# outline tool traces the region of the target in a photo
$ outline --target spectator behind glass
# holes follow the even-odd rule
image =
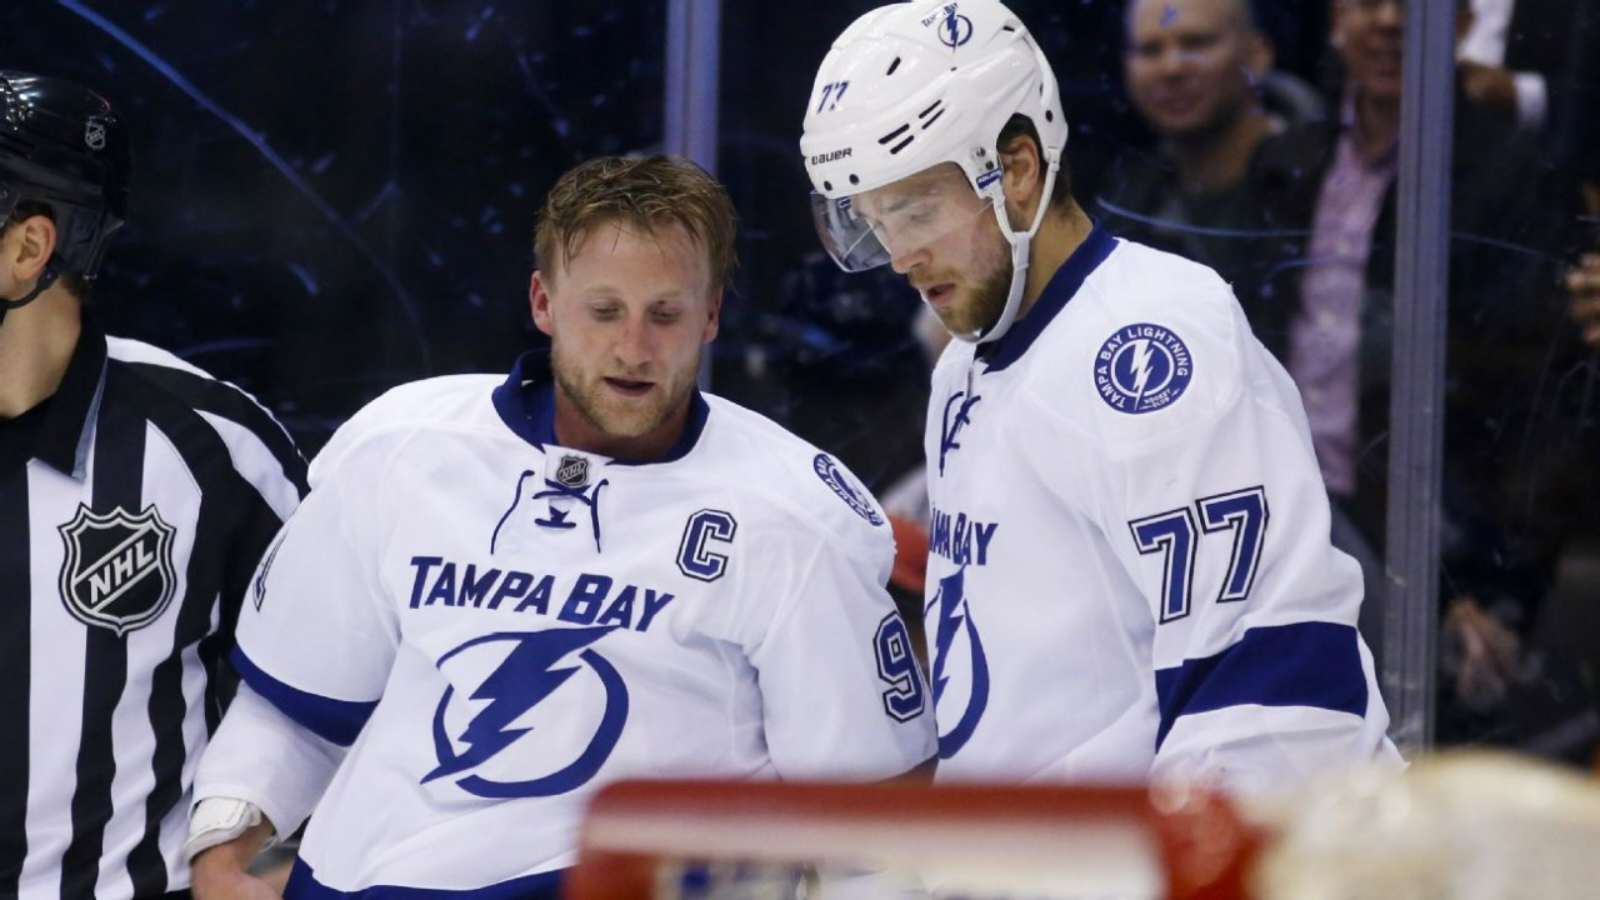
[[[1294,290],[1288,267],[1303,254],[1303,238],[1312,189],[1305,183],[1315,176],[1324,141],[1319,133],[1294,132],[1296,139],[1285,140],[1285,119],[1265,106],[1264,87],[1292,76],[1272,73],[1273,47],[1254,22],[1248,0],[1132,0],[1127,7],[1129,38],[1124,57],[1124,79],[1132,103],[1160,141],[1154,151],[1135,149],[1124,152],[1113,168],[1106,191],[1095,201],[1095,212],[1109,229],[1121,236],[1184,255],[1215,268],[1230,284],[1253,321],[1263,305],[1282,304]]]
[[[1259,99],[1260,73],[1270,66],[1270,47],[1251,30],[1247,3],[1224,0],[1135,0],[1129,6],[1128,93],[1161,141],[1157,153],[1124,153],[1096,210],[1117,233],[1204,261],[1228,277],[1262,342],[1288,364],[1303,392],[1334,501],[1333,542],[1362,563],[1368,596],[1384,597],[1381,555],[1385,507],[1397,156],[1404,6],[1391,0],[1334,0],[1331,41],[1346,75],[1336,122],[1303,121],[1280,130]],[[1544,184],[1531,135],[1517,135],[1492,109],[1458,103],[1452,220],[1449,413],[1446,544],[1442,585],[1449,610],[1445,649],[1451,660],[1441,735],[1447,739],[1487,735],[1503,725],[1477,711],[1498,710],[1525,662],[1520,642],[1544,593],[1565,526],[1534,512],[1533,496],[1553,497],[1566,482],[1574,441],[1527,441],[1534,428],[1563,428],[1576,406],[1555,396],[1531,403],[1525,388],[1564,366],[1571,336],[1542,301],[1566,209],[1547,198],[1567,196],[1559,183]],[[1362,631],[1380,655],[1382,602],[1364,604]],[[1600,324],[1600,304],[1574,288],[1573,318]],[[1553,464],[1521,465],[1535,444]],[[1512,467],[1538,471],[1536,480],[1506,477]],[[1569,143],[1589,145],[1588,133],[1569,128]],[[1463,2],[1458,31],[1466,33],[1473,21]],[[1573,283],[1588,284],[1584,268]]]
[[[1594,56],[1595,0],[1470,0],[1471,19],[1457,50],[1463,97],[1500,118],[1503,123],[1545,138],[1558,136],[1569,127],[1568,117],[1587,118],[1595,108],[1591,105],[1581,112],[1568,95],[1585,87],[1564,77],[1583,56]],[[1544,145],[1544,162],[1563,169],[1575,163],[1571,146],[1559,142]]]
[[[1540,165],[1537,143],[1479,104],[1457,102],[1452,176],[1450,264],[1441,576],[1446,624],[1439,735],[1442,742],[1477,739],[1515,740],[1497,715],[1521,665],[1521,642],[1549,585],[1555,550],[1537,511],[1511,490],[1540,400],[1529,392],[1548,373],[1552,350],[1572,337],[1547,302],[1573,194]],[[1337,124],[1305,129],[1325,141],[1309,219],[1310,234],[1297,304],[1262,308],[1254,323],[1258,334],[1283,357],[1304,397],[1317,455],[1332,496],[1372,547],[1384,547],[1394,292],[1395,224],[1405,5],[1397,0],[1335,0],[1331,39],[1346,74]],[[1372,638],[1381,604],[1369,604],[1364,629]],[[1463,1],[1458,24],[1464,33],[1472,19]]]

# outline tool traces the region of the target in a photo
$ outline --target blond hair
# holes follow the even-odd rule
[[[660,154],[643,157],[601,157],[584,162],[562,175],[548,194],[538,219],[534,249],[538,268],[551,272],[572,258],[586,236],[598,226],[615,223],[649,233],[674,225],[682,226],[707,256],[713,291],[727,284],[735,267],[736,213],[724,187],[692,161]]]

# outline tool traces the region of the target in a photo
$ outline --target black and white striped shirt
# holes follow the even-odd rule
[[[107,337],[88,320],[57,394],[16,420],[0,420],[0,709],[7,731],[0,739],[0,899],[153,898],[188,885],[189,874],[182,853],[193,768],[236,683],[225,662],[241,600],[261,554],[306,490],[304,461],[283,429],[250,396],[147,344]]]

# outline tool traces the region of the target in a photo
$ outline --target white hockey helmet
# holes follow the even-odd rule
[[[824,247],[845,271],[863,271],[891,261],[891,236],[875,221],[857,213],[856,197],[948,162],[960,167],[982,208],[991,208],[1012,249],[1013,277],[1008,300],[1000,319],[979,333],[955,335],[975,343],[999,339],[1014,322],[1026,276],[1030,243],[1048,207],[1068,132],[1052,68],[1020,20],[997,0],[915,0],[878,7],[860,17],[837,38],[818,70],[799,145],[813,186],[812,214]],[[1039,135],[1047,173],[1038,213],[1027,232],[1013,231],[1005,214],[997,143],[1000,132],[1016,113],[1028,117]]]

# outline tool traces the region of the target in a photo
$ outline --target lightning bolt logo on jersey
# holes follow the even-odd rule
[[[934,698],[939,720],[947,724],[939,734],[939,752],[941,759],[951,758],[967,743],[981,720],[988,704],[989,686],[988,662],[976,623],[966,602],[964,590],[966,570],[964,566],[951,575],[940,579],[935,597],[925,611],[925,617],[934,624],[934,658],[933,674]],[[949,692],[950,703],[944,701],[953,677],[959,690]]]
[[[487,701],[452,742],[448,722],[461,717],[454,686],[447,687],[434,715],[433,738],[440,764],[421,780],[424,785],[438,778],[478,769],[456,782],[465,792],[490,798],[551,796],[572,790],[592,780],[613,751],[627,721],[629,702],[628,689],[614,666],[590,646],[620,626],[519,632],[499,632],[470,640],[442,656],[437,664],[442,672],[452,660],[466,668],[464,654],[488,651],[505,655],[469,696],[471,701]],[[603,701],[565,705],[559,716],[570,720],[572,708],[599,707],[599,720],[590,739],[576,743],[581,748],[566,765],[537,777],[490,777],[480,773],[485,765],[537,727],[531,724],[515,727],[582,670],[591,673],[603,690]],[[572,722],[556,720],[543,738],[560,743],[571,735]],[[561,665],[574,654],[578,665]]]

